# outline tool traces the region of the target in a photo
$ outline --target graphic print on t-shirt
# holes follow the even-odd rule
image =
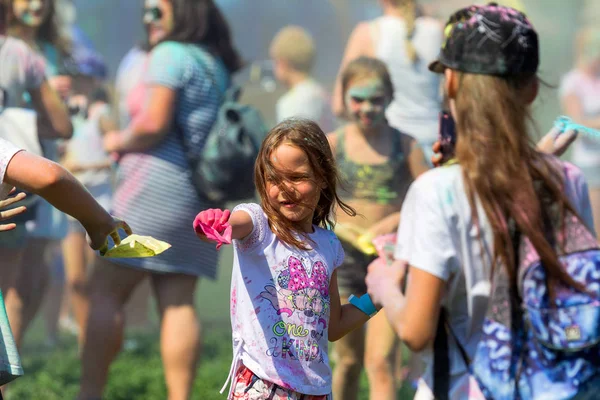
[[[328,269],[322,260],[313,262],[309,259],[292,255],[287,258],[285,266],[278,275],[273,285],[267,285],[260,295],[264,299],[268,300],[281,319],[272,326],[272,336],[269,340],[270,348],[267,352],[268,356],[310,361],[324,361],[317,341],[324,335],[327,325],[330,302]]]

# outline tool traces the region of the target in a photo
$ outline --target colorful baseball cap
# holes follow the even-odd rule
[[[538,36],[525,14],[510,7],[501,6],[496,3],[490,3],[483,6],[472,5],[455,12],[450,18],[445,27],[445,39],[438,59],[429,65],[429,69],[434,72],[441,73],[447,68],[469,73],[500,76],[509,76],[532,75],[536,73],[539,65],[539,55]]]

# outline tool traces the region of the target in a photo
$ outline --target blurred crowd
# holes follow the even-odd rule
[[[290,24],[278,31],[268,44],[269,61],[242,59],[224,14],[213,0],[139,0],[142,20],[130,22],[143,28],[144,38],[130,48],[114,72],[78,22],[76,6],[69,0],[1,0],[0,5],[0,137],[32,154],[62,165],[101,207],[87,210],[102,219],[107,212],[116,217],[109,229],[93,231],[97,225],[59,197],[70,197],[75,204],[81,194],[76,189],[58,192],[38,181],[10,177],[29,195],[20,203],[28,208],[8,222],[17,224],[0,236],[0,282],[15,347],[21,350],[26,331],[38,313],[44,317],[48,347],[55,347],[61,329],[78,337],[82,369],[80,399],[101,399],[110,365],[123,346],[137,346],[124,338],[125,329],[160,329],[160,346],[170,400],[189,398],[201,347],[200,322],[195,312],[194,297],[199,279],[216,279],[218,256],[213,244],[198,241],[190,225],[197,211],[225,206],[195,190],[188,156],[202,153],[227,89],[238,83],[261,82],[261,90],[270,91],[275,84],[285,90],[271,111],[275,125],[296,117],[315,121],[327,137],[344,185],[341,199],[361,216],[338,212],[335,232],[341,240],[345,256],[337,273],[341,304],[347,304],[351,295],[366,295],[369,266],[378,256],[365,242],[397,233],[409,187],[432,168],[440,132],[440,112],[452,113],[444,82],[452,76],[432,73],[428,66],[437,60],[448,34],[440,9],[454,10],[465,4],[452,1],[373,0],[374,17],[356,24],[349,36],[334,81],[320,82],[313,72],[321,41],[305,27]],[[414,357],[404,366],[398,329],[382,311],[365,326],[337,340],[331,351],[335,365],[331,378],[331,391],[336,399],[356,399],[362,370],[366,370],[371,399],[393,399],[404,380],[418,387],[429,362]],[[587,27],[577,34],[572,69],[561,80],[558,96],[563,113],[584,126],[600,130],[600,30]],[[94,232],[104,237],[122,227],[121,218],[136,232],[172,243],[173,248],[159,257],[123,259],[100,258],[96,252],[106,243],[94,239]],[[589,188],[590,231],[600,232],[600,146],[598,139],[580,135],[572,146],[571,158],[581,170]],[[453,287],[455,314],[451,322],[464,331],[465,295]],[[161,328],[151,325],[148,307],[151,294],[156,298]],[[524,12],[526,3],[516,0],[498,2]],[[8,374],[20,375],[18,358],[8,363]],[[53,168],[40,164],[39,180]],[[461,330],[460,339],[471,344],[472,337]],[[232,1],[222,7],[236,7]]]

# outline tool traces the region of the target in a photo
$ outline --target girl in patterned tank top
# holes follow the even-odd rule
[[[368,265],[375,259],[371,242],[374,237],[395,232],[399,223],[401,206],[408,187],[417,176],[429,169],[422,150],[413,138],[391,127],[385,117],[386,108],[391,103],[394,90],[389,73],[384,63],[374,58],[360,57],[348,65],[342,75],[342,89],[346,114],[350,123],[328,136],[343,180],[342,198],[362,215],[359,219],[339,212],[336,232],[341,239],[346,257],[338,272],[340,291],[343,301],[347,301],[349,294],[360,295],[366,293],[365,279]],[[377,316],[368,323],[366,331],[358,330],[341,339],[335,347],[338,362],[334,371],[334,398],[355,399],[364,355],[371,391],[371,398],[384,399],[394,399],[396,391],[391,360],[397,344],[393,331],[385,319]]]

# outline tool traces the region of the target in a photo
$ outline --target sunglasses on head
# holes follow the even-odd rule
[[[154,22],[159,21],[162,19],[163,14],[162,10],[158,7],[152,7],[148,8],[144,8],[143,19],[146,24]]]

